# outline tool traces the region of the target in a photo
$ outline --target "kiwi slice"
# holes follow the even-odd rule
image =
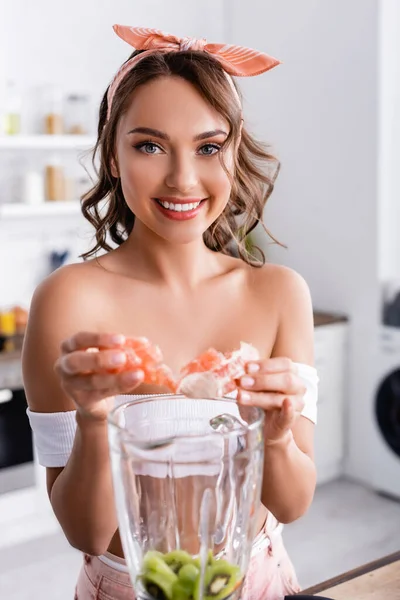
[[[156,551],[148,551],[143,559],[143,569],[140,577],[147,591],[151,597],[157,600],[172,600],[172,586],[178,580],[177,576],[163,560],[163,555]]]
[[[179,580],[173,584],[172,589],[172,600],[193,600],[193,586],[187,585]]]
[[[156,571],[147,571],[142,577],[143,582],[146,589],[149,595],[156,600],[173,600],[173,590],[174,580],[167,577],[164,573],[160,573]],[[171,572],[171,575],[176,578],[176,575]]]
[[[214,561],[212,565],[206,567],[204,579],[204,589],[203,600],[222,600],[226,598],[239,587],[242,578],[239,567],[230,564],[224,560],[217,560],[219,561]],[[201,596],[200,583],[200,576],[196,582],[194,593],[195,600],[199,600]]]
[[[173,600],[193,600],[193,595],[195,584],[200,572],[198,568],[192,563],[187,563],[180,568],[178,574],[178,580],[173,584],[172,588]]]
[[[193,589],[195,583],[199,575],[200,571],[192,562],[181,567],[178,574],[178,579],[182,584],[192,588]]]
[[[164,574],[167,578],[172,575],[174,580],[177,578],[174,572],[166,563],[162,554],[156,551],[148,551],[145,555],[143,559],[143,570],[144,574],[150,571],[154,571],[160,574]]]
[[[184,565],[192,563],[193,561],[192,557],[187,552],[180,550],[174,550],[164,555],[163,558],[165,562],[174,573],[179,573],[180,570]]]

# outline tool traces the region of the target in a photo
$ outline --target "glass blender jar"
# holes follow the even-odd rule
[[[118,398],[126,401],[111,412],[108,421],[110,453],[118,519],[122,543],[136,597],[145,600],[210,600],[239,599],[247,570],[257,523],[257,514],[260,503],[263,463],[263,413],[259,408],[239,406],[233,399],[188,399],[183,396],[163,395],[130,400],[127,396]]]

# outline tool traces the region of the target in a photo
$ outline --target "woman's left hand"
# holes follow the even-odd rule
[[[300,415],[304,405],[304,396],[306,389],[303,380],[299,377],[295,363],[288,358],[271,358],[247,363],[246,368],[246,375],[237,381],[238,389],[238,400],[239,404],[257,406],[265,411],[265,438],[266,444],[276,442],[284,438]]]

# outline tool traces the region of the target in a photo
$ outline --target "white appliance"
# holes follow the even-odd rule
[[[365,439],[368,449],[366,453],[370,460],[369,484],[377,491],[382,492],[400,499],[400,329],[382,326],[379,335],[376,378],[376,384],[372,389],[372,395],[369,416],[370,421],[369,434]]]

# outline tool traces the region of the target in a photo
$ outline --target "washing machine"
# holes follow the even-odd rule
[[[373,394],[373,404],[371,413],[372,425],[370,429],[370,436],[368,440],[370,461],[369,483],[377,491],[382,492],[400,499],[400,328],[381,326],[379,333],[379,345],[377,357],[377,376]]]

